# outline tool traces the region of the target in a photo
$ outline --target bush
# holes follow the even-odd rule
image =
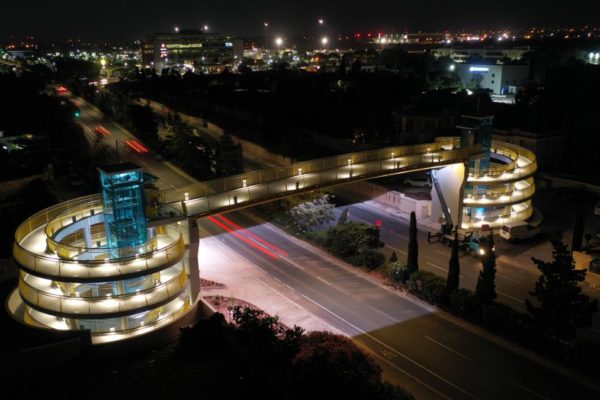
[[[384,263],[385,259],[384,254],[378,251],[370,249],[367,249],[360,253],[355,259],[357,264],[366,266],[369,270],[373,270],[379,267]]]
[[[389,276],[393,281],[406,283],[410,276],[410,272],[406,263],[396,262],[392,262],[389,266]]]
[[[450,294],[449,303],[450,308],[452,312],[460,317],[467,319],[472,319],[476,317],[479,313],[479,304],[473,292],[469,290],[465,289],[458,289]]]
[[[436,303],[440,302],[443,295],[446,283],[446,280],[428,271],[416,271],[410,275],[408,282],[408,286],[411,291],[421,298],[431,303]]]

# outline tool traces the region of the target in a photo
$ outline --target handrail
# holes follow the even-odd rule
[[[54,312],[68,314],[111,314],[133,310],[158,304],[180,293],[187,281],[187,274],[184,267],[180,273],[174,278],[165,283],[152,288],[132,293],[110,296],[83,297],[67,296],[46,292],[35,287],[23,279],[19,279],[19,291],[21,295],[30,305],[34,305],[50,313]]]
[[[514,190],[511,195],[504,194],[499,196],[491,197],[492,198],[485,196],[487,195],[479,196],[468,197],[464,199],[464,206],[494,206],[505,205],[513,203],[520,202],[526,200],[530,198],[534,195],[535,191],[535,184],[530,184],[530,185],[520,190]]]
[[[295,177],[299,174],[311,174],[333,170],[351,165],[357,166],[364,163],[373,162],[378,162],[410,156],[422,156],[442,151],[449,152],[442,148],[442,142],[436,142],[416,145],[391,147],[363,152],[350,153],[307,161],[299,162],[289,166],[257,170],[194,184],[172,189],[160,190],[153,193],[156,200],[162,204],[174,203],[208,196],[255,185],[269,183]],[[455,154],[473,155],[480,151],[476,147],[464,149],[454,149],[449,151],[459,151]]]
[[[185,248],[182,233],[178,230],[178,236],[174,241],[166,246],[151,253],[122,258],[103,260],[69,260],[47,255],[42,255],[31,252],[15,242],[13,249],[13,254],[16,261],[26,269],[45,275],[67,278],[100,279],[136,273],[140,271],[156,269],[165,264],[179,261],[184,256]]]

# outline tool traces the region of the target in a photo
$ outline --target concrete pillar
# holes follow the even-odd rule
[[[93,243],[92,239],[91,230],[90,218],[87,218],[83,220],[85,221],[83,229],[84,233],[85,247],[87,248],[91,248],[93,247]]]
[[[197,300],[200,290],[199,265],[198,261],[199,245],[199,232],[197,224],[197,219],[194,217],[188,217],[187,221],[189,238],[188,253],[188,263],[190,275],[189,279],[190,283],[193,304]]]

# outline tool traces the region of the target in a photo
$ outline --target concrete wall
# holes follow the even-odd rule
[[[462,209],[463,193],[466,169],[464,164],[454,164],[437,170],[438,181],[451,215],[454,226],[460,226],[462,215]],[[443,217],[443,212],[437,191],[434,185],[431,194],[432,198],[431,211],[431,215],[434,221],[436,221]]]

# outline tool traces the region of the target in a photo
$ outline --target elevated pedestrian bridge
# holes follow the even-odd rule
[[[376,150],[353,153],[307,161],[297,163],[291,166],[254,171],[168,190],[158,191],[147,191],[150,202],[153,206],[148,215],[153,220],[177,217],[200,217],[231,210],[244,208],[313,190],[340,185],[352,182],[441,167],[452,164],[465,163],[468,159],[481,153],[481,147],[458,148],[458,138],[443,138],[434,143],[406,146],[392,147]]]
[[[489,209],[487,216],[478,219],[474,212],[463,225],[478,227],[484,223],[501,223],[512,218],[525,219],[530,214],[534,183],[532,176],[537,168],[534,154],[517,146],[494,141],[492,151],[500,155],[501,162],[496,162],[485,172],[468,170],[469,160],[483,156],[481,146],[459,148],[459,138],[438,138],[435,143],[387,148],[347,154],[297,163],[291,166],[255,171],[168,190],[146,189],[147,215],[151,233],[148,242],[134,248],[118,248],[118,255],[108,249],[104,224],[104,206],[99,194],[60,203],[33,215],[23,222],[16,231],[13,254],[20,270],[19,285],[6,304],[16,319],[33,326],[54,329],[91,331],[92,343],[98,344],[130,338],[182,321],[197,304],[199,288],[199,272],[197,263],[198,233],[193,227],[196,218],[252,206],[310,191],[358,181],[460,164],[462,172],[449,179],[448,187],[455,187],[448,206],[456,210]]]

